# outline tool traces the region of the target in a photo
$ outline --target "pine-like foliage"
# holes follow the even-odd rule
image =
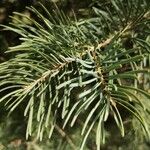
[[[71,19],[56,7],[55,11],[50,12],[46,7],[41,4],[42,13],[33,7],[28,8],[36,19],[17,13],[15,14],[28,20],[32,26],[14,18],[15,22],[8,26],[4,26],[6,30],[10,30],[15,32],[20,35],[21,44],[17,46],[8,48],[10,49],[6,52],[13,53],[13,58],[0,64],[0,100],[11,113],[16,109],[20,107],[24,111],[24,115],[27,119],[26,138],[28,139],[33,133],[37,132],[37,138],[42,140],[44,133],[51,137],[54,129],[58,130],[62,128],[65,132],[70,125],[73,129],[77,127],[82,129],[81,133],[83,138],[80,150],[83,150],[86,140],[91,132],[95,131],[97,150],[99,150],[101,144],[105,142],[105,123],[111,118],[113,118],[123,137],[125,133],[124,128],[124,121],[122,118],[122,110],[127,110],[131,116],[135,118],[141,123],[143,131],[148,139],[149,137],[149,125],[142,114],[149,113],[149,108],[147,104],[149,103],[150,95],[147,91],[143,90],[140,85],[141,81],[139,77],[144,74],[149,74],[150,69],[147,67],[150,62],[150,10],[149,0],[113,0],[106,3],[98,3],[98,7],[93,7],[91,17],[87,19]],[[81,127],[80,122],[83,122]]]

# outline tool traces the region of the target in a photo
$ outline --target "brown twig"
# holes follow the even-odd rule
[[[65,137],[68,143],[69,143],[73,150],[76,150],[77,149],[75,145],[72,141],[70,137],[57,125],[55,125],[55,128],[60,134],[64,139]]]
[[[32,149],[37,150],[42,150],[42,147],[41,149],[37,143],[36,144],[37,140],[35,137],[35,139],[31,140],[33,141],[27,142],[26,143],[27,148],[25,149],[30,150]]]

